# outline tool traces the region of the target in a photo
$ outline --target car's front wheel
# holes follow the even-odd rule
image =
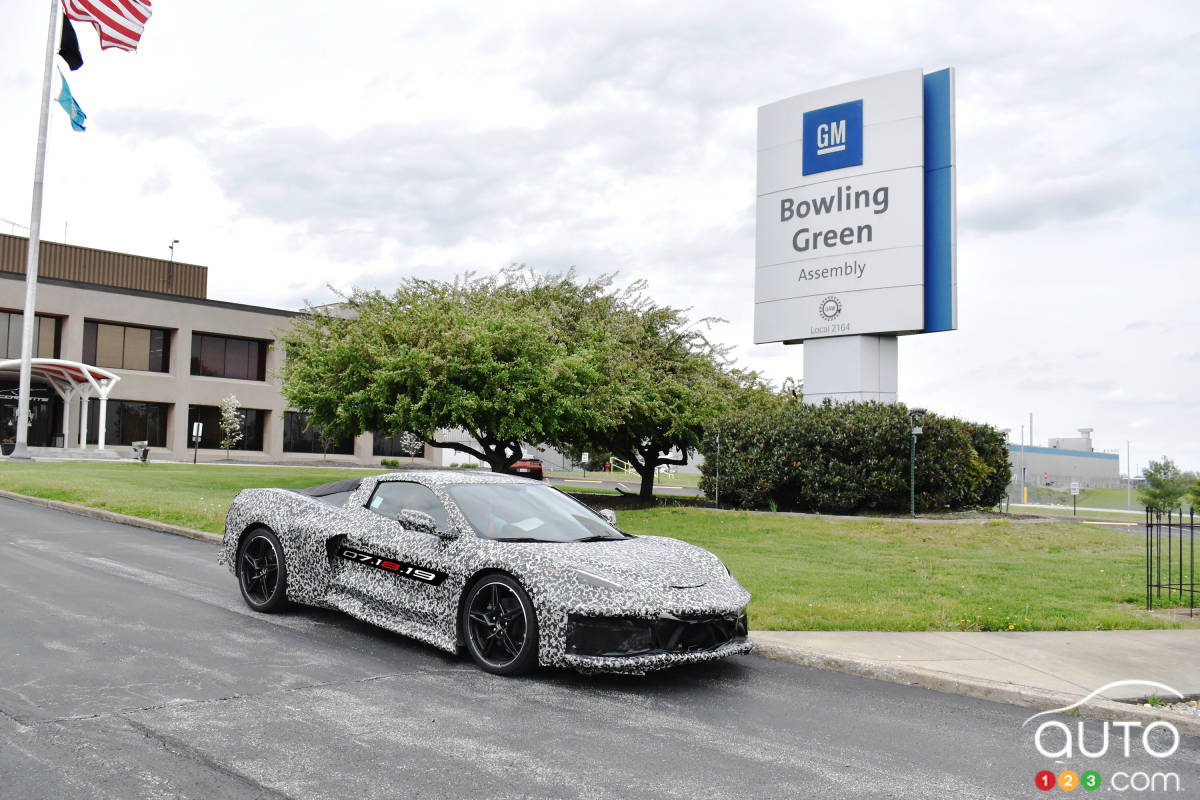
[[[237,573],[242,595],[246,603],[255,611],[268,612],[279,610],[286,605],[287,570],[282,547],[276,535],[268,529],[258,528],[246,534],[240,544],[237,559]]]
[[[538,624],[531,599],[518,581],[505,574],[494,573],[485,576],[476,582],[469,591],[463,605],[461,624],[468,651],[476,664],[486,671],[501,675],[515,675],[529,672],[537,666],[538,642]]]

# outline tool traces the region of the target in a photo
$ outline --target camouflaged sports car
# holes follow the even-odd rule
[[[745,611],[750,596],[716,556],[701,548],[667,537],[631,535],[618,530],[612,511],[595,512],[557,489],[529,479],[497,474],[430,470],[401,472],[322,485],[305,490],[249,489],[239,492],[228,513],[221,560],[237,575],[244,599],[255,611],[272,612],[291,602],[334,609],[451,652],[464,648],[481,668],[502,675],[525,673],[538,665],[570,667],[583,672],[605,671],[635,673],[750,652]]]

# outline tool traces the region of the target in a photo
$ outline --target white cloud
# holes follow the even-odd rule
[[[286,307],[329,300],[327,284],[389,287],[406,274],[441,276],[520,263],[555,272],[575,264],[585,275],[620,270],[623,281],[645,276],[657,300],[730,320],[718,330],[740,359],[777,380],[802,373],[803,348],[751,345],[755,107],[817,87],[916,66],[957,68],[960,331],[902,340],[901,398],[1017,431],[1033,410],[1038,440],[1093,425],[1098,446],[1116,448],[1132,437],[1135,463],[1169,452],[1180,464],[1200,468],[1200,445],[1186,436],[1199,383],[1186,369],[1197,361],[1195,218],[1200,206],[1200,92],[1200,8],[1192,3],[843,3],[817,11],[805,4],[665,3],[451,5],[359,4],[353,14],[328,14],[329,4],[296,2],[285,17],[266,4],[224,2],[157,5],[138,54],[99,52],[91,31],[81,31],[86,66],[69,79],[90,120],[87,134],[73,134],[53,107],[43,228],[53,240],[68,222],[71,242],[162,257],[173,238],[178,260],[209,265],[212,297]],[[17,3],[1,32],[0,218],[27,221],[45,12]]]

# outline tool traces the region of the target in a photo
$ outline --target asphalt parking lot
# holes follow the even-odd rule
[[[233,576],[216,564],[217,546],[0,499],[0,796],[7,798],[398,798],[554,798],[1011,797],[1034,796],[1033,775],[1048,766],[1020,726],[1030,711],[748,656],[641,677],[592,676],[552,670],[515,681],[488,675],[461,660],[328,611],[305,609],[264,617],[243,606]],[[1179,772],[1185,788],[1200,788],[1200,759],[1193,739],[1167,762],[1149,760],[1143,766]],[[1102,772],[1131,767],[1129,760],[1113,756],[1088,763]]]

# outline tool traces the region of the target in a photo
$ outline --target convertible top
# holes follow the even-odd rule
[[[341,507],[353,492],[357,490],[361,484],[362,478],[354,478],[322,484],[304,489],[294,490],[299,493],[314,497],[330,505]]]

